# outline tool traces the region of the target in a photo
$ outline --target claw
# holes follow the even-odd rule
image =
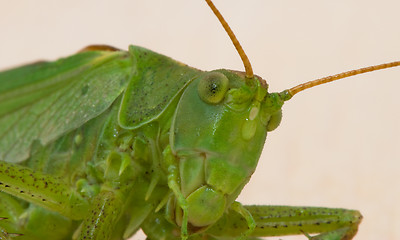
[[[16,237],[22,236],[25,234],[13,233],[7,233],[5,230],[1,229],[0,232],[0,240],[10,240]]]
[[[13,233],[9,233],[3,229],[1,227],[0,229],[0,240],[10,240],[15,237],[21,236],[24,234]],[[5,218],[1,219],[2,220]]]
[[[17,233],[8,233],[8,236],[12,238],[22,236],[25,234]]]
[[[4,229],[0,227],[0,240],[12,240],[10,239],[16,237],[20,236],[22,236],[25,234],[15,233],[9,233]],[[0,221],[2,220],[6,220],[9,218],[5,217],[0,217]]]
[[[312,239],[312,236],[302,230],[299,231],[301,232],[310,240]]]
[[[150,182],[150,185],[146,193],[145,198],[146,202],[149,199],[159,180],[159,176],[157,175],[153,175]]]

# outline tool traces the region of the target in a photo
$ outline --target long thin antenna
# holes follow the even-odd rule
[[[222,25],[229,36],[232,42],[239,54],[241,58],[245,68],[246,76],[248,78],[253,78],[254,76],[252,68],[249,60],[242,47],[231,29],[221,14],[212,2],[211,0],[205,0],[210,7],[211,9],[219,20]]]
[[[282,92],[286,95],[287,94],[289,95],[287,100],[289,99],[297,93],[309,88],[326,83],[341,79],[360,74],[374,71],[393,67],[400,66],[400,61],[393,61],[395,62],[386,63],[367,67],[358,69],[345,72],[318,79],[301,84]]]

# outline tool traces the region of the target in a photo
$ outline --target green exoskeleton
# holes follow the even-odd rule
[[[313,239],[351,239],[357,231],[361,216],[359,212],[354,210],[302,207],[272,206],[243,206],[235,200],[255,170],[268,131],[274,130],[280,124],[282,104],[299,91],[325,81],[318,80],[276,93],[269,93],[266,82],[253,74],[249,61],[227,26],[223,23],[245,63],[246,73],[228,70],[200,71],[143,48],[131,46],[127,52],[104,46],[91,46],[75,55],[53,62],[40,62],[0,73],[0,172],[0,239],[126,239],[141,227],[150,239],[228,239],[301,234]],[[360,73],[399,65],[398,61],[327,78],[328,81]]]

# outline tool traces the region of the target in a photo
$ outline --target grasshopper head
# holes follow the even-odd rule
[[[177,106],[170,134],[170,144],[179,164],[181,191],[188,202],[188,219],[191,226],[203,228],[215,223],[223,213],[237,197],[254,172],[263,147],[267,133],[278,126],[281,118],[281,107],[283,103],[278,94],[267,94],[267,85],[263,80],[255,78],[248,79],[241,73],[225,70],[217,70],[203,74],[192,82],[185,90]]]
[[[379,65],[351,71],[304,83],[279,93],[268,93],[265,81],[254,75],[250,62],[234,34],[211,0],[206,1],[224,28],[238,52],[244,64],[245,73],[223,70],[209,72],[193,80],[183,93],[177,106],[170,131],[170,144],[172,152],[179,162],[180,191],[185,199],[185,204],[187,208],[187,219],[192,232],[204,229],[216,222],[237,197],[254,172],[266,138],[267,132],[273,130],[279,125],[281,118],[281,109],[283,102],[291,99],[294,94],[314,86],[362,73],[400,65],[400,61]],[[175,205],[174,218],[177,224],[183,223],[181,211]],[[173,203],[168,203],[167,211],[174,209]],[[183,235],[187,229],[183,229]]]
[[[276,93],[270,95],[267,91],[268,86],[265,81],[253,75],[253,71],[249,60],[232,31],[211,0],[205,0],[221,23],[241,57],[245,68],[245,73],[223,70],[218,70],[206,73],[194,80],[185,90],[181,97],[176,110],[170,133],[170,145],[175,156],[179,162],[181,192],[186,199],[188,224],[195,230],[206,228],[216,222],[237,197],[254,172],[265,142],[267,131],[272,131],[279,125],[281,118],[281,109],[283,102],[281,95]],[[178,225],[183,218],[179,215],[179,211],[175,211],[175,218]]]

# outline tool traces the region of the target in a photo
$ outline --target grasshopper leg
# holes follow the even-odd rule
[[[110,239],[114,232],[115,225],[121,215],[122,205],[123,205],[118,196],[116,192],[111,190],[109,191],[105,190],[100,192],[92,201],[88,217],[85,218],[81,226],[80,235],[78,239],[83,240],[87,240],[91,239],[96,240],[106,240]]]
[[[333,208],[309,207],[273,206],[254,206],[244,206],[251,214],[256,222],[256,227],[250,236],[255,237],[281,236],[290,235],[304,235],[311,240],[351,240],[357,231],[362,218],[361,214],[357,210],[352,210]],[[222,236],[235,238],[240,237],[242,233],[247,231],[249,227],[247,221],[238,213],[234,211],[230,211],[222,217],[207,233],[217,237]],[[311,234],[317,234],[312,237]]]
[[[69,219],[55,212],[27,203],[5,193],[0,193],[0,239],[10,240],[39,240],[48,239],[57,240],[66,239],[66,236],[70,236],[74,229],[75,229],[78,222]]]
[[[175,158],[174,157],[171,150],[170,146],[165,149],[163,153],[164,157],[164,160],[168,170],[168,185],[169,187],[173,192],[176,198],[180,208],[182,209],[183,213],[181,227],[181,236],[182,240],[186,240],[188,237],[188,209],[187,202],[179,188],[179,168]]]
[[[245,232],[244,231],[240,237],[240,239],[246,239],[254,230],[256,226],[256,223],[252,215],[243,205],[238,202],[235,201],[231,206],[233,210],[240,214],[246,221],[247,223],[248,228]]]
[[[60,179],[49,175],[34,171],[28,168],[14,164],[0,161],[0,191],[4,192],[37,205],[59,213],[74,220],[80,220],[85,216],[89,205],[87,200],[74,190],[67,184]]]
[[[24,212],[24,206],[16,199],[9,195],[4,193],[0,193],[0,239],[10,239],[9,234],[12,233],[22,233],[22,229],[19,226],[19,221],[20,217]]]
[[[11,236],[9,235],[11,235],[5,228],[1,226],[1,223],[0,225],[0,239],[3,240],[11,240]],[[0,217],[0,221],[5,220],[7,220],[7,218]]]
[[[88,201],[67,184],[60,179],[49,175],[34,171],[20,165],[0,161],[0,191],[5,192],[0,194],[0,217],[7,218],[0,221],[0,229],[3,230],[3,235],[7,234],[8,239],[17,235],[20,240],[52,239],[62,239],[58,236],[67,236],[76,223],[74,220],[82,220],[86,214],[88,205]],[[21,201],[20,199],[27,201],[28,202]],[[23,234],[23,236],[18,236],[19,234]]]

